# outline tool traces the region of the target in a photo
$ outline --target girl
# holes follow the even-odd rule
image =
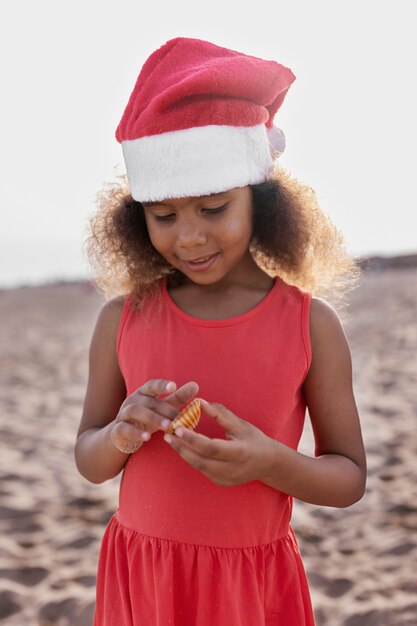
[[[273,159],[283,150],[283,136],[271,123],[295,77],[290,70],[273,61],[266,61],[198,40],[180,38],[170,41],[153,53],[143,66],[116,133],[124,151],[129,189],[115,187],[103,195],[90,242],[91,257],[99,267],[100,284],[108,291],[116,281],[120,295],[107,303],[100,314],[91,343],[89,380],[75,452],[78,469],[87,479],[97,484],[123,472],[118,510],[108,525],[101,549],[97,581],[96,626],[279,626],[314,625],[307,581],[290,521],[293,497],[318,505],[346,507],[363,497],[365,482],[365,458],[353,388],[348,344],[334,309],[316,295],[343,288],[355,273],[355,264],[343,251],[341,237],[317,206],[312,192],[281,172]],[[196,431],[179,428],[172,434],[164,433],[181,408],[198,396],[204,410]],[[316,446],[315,458],[297,452],[307,406],[313,426]]]

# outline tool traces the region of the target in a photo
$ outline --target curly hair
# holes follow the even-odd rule
[[[280,276],[284,281],[316,296],[325,298],[336,306],[344,305],[344,296],[356,286],[360,273],[359,266],[345,249],[343,237],[317,203],[314,191],[291,176],[276,165],[269,181],[251,186],[253,201],[253,230],[249,249],[257,264],[271,277]],[[148,295],[155,293],[160,278],[169,275],[174,284],[181,284],[184,275],[170,265],[154,248],[149,237],[142,204],[132,199],[128,191],[126,177],[119,177],[121,182],[107,185],[98,195],[98,211],[90,221],[91,233],[86,243],[89,260],[93,268],[96,286],[108,297],[129,294],[137,307],[141,307]]]

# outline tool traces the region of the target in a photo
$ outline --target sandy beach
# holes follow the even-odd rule
[[[117,504],[118,479],[99,485],[89,484],[76,470],[72,452],[86,383],[89,339],[103,299],[88,283],[70,283],[0,291],[0,428],[1,444],[0,467],[0,623],[9,626],[91,626],[94,607],[95,575],[100,542],[106,524]],[[416,579],[417,541],[417,273],[414,268],[365,271],[359,287],[350,295],[345,330],[350,342],[354,367],[354,383],[368,457],[369,470],[366,497],[347,510],[312,506],[298,501],[294,503],[293,525],[297,535],[311,587],[317,626],[417,626],[417,590]],[[299,450],[313,454],[312,437],[308,422]]]

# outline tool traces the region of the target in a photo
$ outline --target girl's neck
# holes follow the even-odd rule
[[[273,287],[274,280],[260,268],[252,259],[254,267],[247,267],[247,272],[241,272],[232,276],[225,276],[222,280],[206,285],[197,284],[186,278],[182,284],[177,286],[170,285],[169,280],[167,285],[170,296],[177,306],[190,315],[204,319],[224,319],[240,315],[250,310],[262,301]]]

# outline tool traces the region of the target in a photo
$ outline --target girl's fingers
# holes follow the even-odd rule
[[[148,381],[136,390],[142,395],[156,397],[163,394],[170,393],[174,391],[176,387],[176,383],[175,382],[162,379],[153,379]]]
[[[115,447],[122,452],[130,454],[139,449],[144,442],[150,438],[150,433],[140,430],[131,424],[124,422],[115,423],[111,436],[112,442]]]
[[[153,379],[148,381],[127,398],[117,417],[117,421],[129,422],[146,431],[154,432],[159,429],[166,430],[172,421],[178,414],[179,409],[184,405],[194,399],[198,391],[198,386],[196,382],[191,381],[176,389],[176,384],[172,381],[166,380],[162,379]]]
[[[178,453],[181,457],[196,469],[209,476],[216,471],[216,467],[220,465],[223,467],[224,461],[221,459],[208,458],[202,455],[179,438],[174,435],[165,435],[164,438]]]
[[[208,415],[216,420],[218,424],[224,428],[230,438],[238,438],[241,434],[245,425],[244,421],[233,413],[222,404],[208,402],[205,400],[201,399],[202,410]]]
[[[177,414],[173,408],[168,405],[158,407],[158,413],[142,405],[132,404],[127,406],[119,414],[117,421],[121,421],[132,424],[135,427],[145,431],[155,432],[157,430],[161,429],[165,430],[170,424]]]
[[[175,435],[165,435],[164,438],[168,443],[172,443],[177,450],[187,447],[200,456],[208,459],[225,460],[230,460],[233,456],[234,450],[230,441],[219,439],[212,439],[200,433],[195,432],[183,427],[180,427],[175,430]]]
[[[199,386],[196,382],[192,381],[187,382],[178,389],[176,389],[176,383],[172,381],[168,381],[163,379],[154,379],[149,381],[137,389],[136,393],[140,395],[155,399],[159,396],[164,396],[150,403],[156,412],[171,420],[177,416],[178,410],[195,398],[199,390]]]
[[[175,435],[165,435],[164,439],[179,451],[188,447],[201,457],[208,459],[228,461],[233,461],[238,451],[232,440],[242,439],[246,430],[245,425],[246,423],[221,404],[211,403],[200,398],[203,411],[208,415],[214,418],[226,431],[228,439],[222,439],[210,438],[202,434],[183,427],[178,427],[175,431]]]
[[[199,390],[199,387],[197,383],[193,381],[190,381],[181,386],[181,387],[169,395],[164,397],[164,401],[169,403],[172,406],[178,409],[182,408],[183,405],[186,404],[195,398]]]

